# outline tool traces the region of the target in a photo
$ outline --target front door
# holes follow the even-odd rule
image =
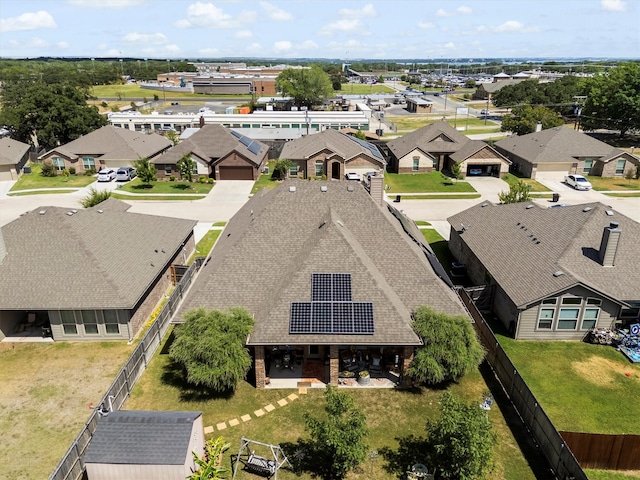
[[[331,178],[334,179],[340,179],[340,163],[336,162],[334,162],[333,164],[332,162],[332,167]]]

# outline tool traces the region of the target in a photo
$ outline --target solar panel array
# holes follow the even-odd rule
[[[256,154],[260,153],[261,146],[259,143],[240,133],[231,129],[231,132],[251,153]]]
[[[292,302],[290,312],[290,334],[374,334],[373,304],[369,302],[352,302],[352,292],[351,275],[347,273],[312,273],[311,302]]]
[[[350,136],[349,138],[354,141],[356,142],[369,151],[372,155],[373,156],[379,159],[383,160],[382,154],[380,152],[376,146],[370,143],[360,139],[353,137]]]

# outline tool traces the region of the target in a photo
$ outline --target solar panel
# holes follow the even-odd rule
[[[331,287],[332,279],[332,274],[328,273],[312,273],[312,290],[311,301],[315,302],[324,301],[332,301],[332,291]]]
[[[369,302],[353,302],[353,333],[373,334],[374,332],[373,304]]]
[[[333,315],[332,332],[338,334],[348,334],[353,332],[353,302],[341,302],[339,303],[333,303]]]
[[[332,306],[331,302],[312,302],[311,307],[311,325],[312,333],[332,333]]]
[[[383,158],[380,152],[377,147],[373,145],[368,142],[362,140],[355,137],[349,137],[349,138],[354,141],[361,145],[361,146],[369,151],[373,156],[382,160]]]
[[[248,137],[236,131],[231,130],[231,134],[235,136],[251,153],[255,154],[259,153],[261,148],[261,144]]]
[[[311,333],[311,303],[307,302],[291,302],[290,319],[290,333]]]
[[[332,283],[331,292],[333,301],[352,301],[352,294],[351,275],[343,273],[336,273],[332,275]]]

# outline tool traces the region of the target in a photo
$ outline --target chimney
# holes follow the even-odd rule
[[[2,264],[3,259],[4,259],[8,252],[7,251],[5,243],[3,237],[2,230],[0,227],[0,264]]]
[[[535,128],[535,132],[539,132],[542,131],[542,123],[539,121],[538,121]]]
[[[621,233],[618,222],[611,221],[609,226],[604,228],[599,253],[599,258],[602,265],[606,267],[613,267],[614,265]]]
[[[375,202],[382,206],[385,204],[384,195],[384,176],[377,174],[369,178],[369,191]]]
[[[199,118],[199,127],[202,128],[205,124],[205,120],[203,115],[202,114]]]

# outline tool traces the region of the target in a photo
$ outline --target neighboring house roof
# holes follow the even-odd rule
[[[451,159],[458,163],[463,161],[474,155],[485,148],[502,161],[510,165],[512,162],[504,157],[501,153],[498,152],[492,147],[483,141],[479,140],[469,140],[456,152],[451,155]]]
[[[128,205],[118,200],[110,199],[92,208],[78,210],[74,215],[69,208],[44,206],[27,213],[3,227],[1,231],[8,254],[0,261],[0,309],[66,310],[95,309],[132,309],[180,249],[195,225],[196,221],[126,212]]]
[[[450,225],[459,232],[464,227],[460,237],[517,306],[524,306],[577,284],[585,285],[621,302],[640,301],[640,257],[638,253],[637,240],[640,236],[640,224],[600,203],[570,206],[550,209],[527,203],[499,205],[484,202],[449,218]],[[603,231],[613,221],[618,222],[622,231],[613,267],[606,267],[601,264],[598,257]],[[564,272],[555,277],[554,272]]]
[[[151,163],[164,164],[175,164],[186,154],[193,154],[210,163],[215,164],[216,160],[223,159],[235,151],[250,163],[259,166],[263,163],[268,153],[269,146],[258,141],[249,138],[235,131],[218,124],[209,124],[201,127],[198,131],[181,142],[176,146],[168,150],[162,155],[153,159]]]
[[[194,421],[201,416],[203,412],[163,411],[138,411],[116,410],[100,418],[84,457],[84,463],[99,464],[177,465],[183,465],[191,455],[189,448]]]
[[[18,164],[29,150],[30,146],[22,142],[14,140],[8,137],[0,138],[0,165],[14,165]]]
[[[376,146],[356,138],[332,129],[328,129],[321,132],[306,136],[287,142],[284,146],[280,155],[280,158],[292,160],[304,160],[310,158],[324,150],[328,150],[341,157],[346,162],[359,155],[364,154],[382,165],[386,164],[384,158]]]
[[[484,91],[488,93],[494,93],[504,87],[510,85],[514,85],[520,83],[525,79],[507,79],[505,80],[501,80],[496,82],[486,83],[481,83],[481,86]]]
[[[388,209],[375,203],[363,186],[333,182],[287,180],[284,184],[271,191],[264,190],[253,196],[228,224],[213,249],[210,261],[205,265],[184,301],[178,316],[193,308],[224,309],[237,306],[245,307],[254,315],[255,327],[248,341],[250,345],[323,344],[364,345],[419,345],[420,341],[411,327],[411,314],[417,306],[425,304],[448,314],[466,315],[457,296],[435,273],[420,247],[410,239]],[[311,277],[313,273],[350,273],[354,302],[373,302],[375,329],[373,335],[355,334],[289,334],[291,302],[309,302],[311,298]],[[321,191],[321,186],[327,186],[327,191]]]
[[[141,133],[122,128],[107,125],[66,144],[55,148],[40,157],[48,156],[52,153],[57,153],[74,160],[80,156],[92,156],[106,160],[134,160],[145,157],[150,158],[168,148],[172,145],[171,141],[161,135]]]
[[[439,121],[387,142],[387,146],[396,158],[401,158],[417,148],[426,153],[455,153],[471,140],[443,121]]]
[[[351,127],[346,127],[339,130],[340,132],[350,136],[354,136],[360,131],[364,133],[365,137],[369,140],[379,140],[380,138],[378,135],[367,131],[359,130],[355,129]]]

